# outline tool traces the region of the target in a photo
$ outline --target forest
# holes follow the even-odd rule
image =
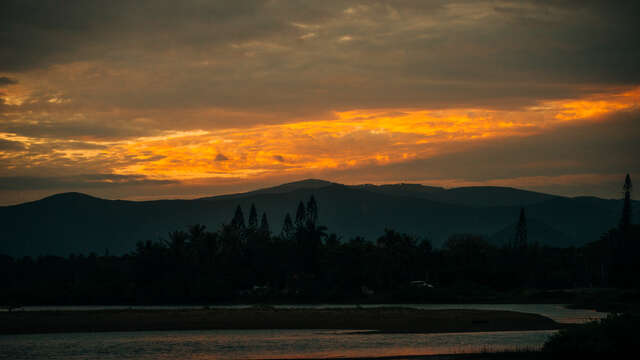
[[[102,254],[13,258],[0,254],[0,305],[7,307],[31,305],[114,304],[317,303],[321,302],[352,303],[495,301],[534,288],[540,302],[545,301],[545,295],[559,289],[586,288],[638,288],[640,226],[631,223],[630,179],[628,179],[621,220],[598,240],[581,247],[558,248],[540,245],[527,239],[527,221],[525,211],[521,209],[517,228],[512,241],[498,246],[479,234],[453,234],[441,248],[433,248],[428,238],[405,234],[388,228],[374,242],[360,237],[344,239],[323,226],[318,218],[318,205],[313,197],[298,204],[294,218],[287,213],[282,230],[274,231],[270,228],[267,213],[260,215],[253,204],[246,219],[242,208],[238,206],[230,221],[213,231],[199,224],[170,232],[166,239],[140,241],[129,254],[114,257],[106,251]]]

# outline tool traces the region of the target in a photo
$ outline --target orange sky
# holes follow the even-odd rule
[[[640,171],[640,163],[631,155],[640,149],[640,78],[637,45],[628,41],[637,27],[634,2],[581,4],[508,1],[497,3],[457,1],[448,2],[332,1],[304,4],[289,1],[185,2],[163,7],[146,0],[136,4],[123,1],[29,6],[9,0],[0,11],[9,15],[0,30],[0,78],[0,204],[12,204],[64,191],[80,191],[111,198],[197,197],[239,191],[312,177],[347,183],[415,182],[445,186],[495,185],[519,187],[565,195],[619,196],[618,178]]]
[[[598,121],[601,117],[614,112],[636,108],[640,105],[640,88],[614,94],[594,95],[584,98],[545,102],[535,107],[514,111],[489,110],[476,108],[435,110],[401,109],[373,109],[336,112],[334,119],[294,122],[285,124],[213,131],[172,132],[166,135],[147,138],[143,137],[122,143],[108,144],[109,148],[92,154],[68,152],[66,156],[117,156],[145,160],[159,158],[114,169],[115,173],[124,175],[141,174],[156,179],[238,178],[287,173],[295,175],[310,170],[355,168],[369,164],[385,164],[435,156],[451,150],[451,144],[469,143],[479,139],[525,136],[542,133],[568,122]]]

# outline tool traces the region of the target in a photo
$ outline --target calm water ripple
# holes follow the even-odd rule
[[[210,330],[206,331],[163,331],[84,333],[18,335],[0,336],[0,359],[24,360],[39,359],[68,359],[72,360],[89,359],[103,360],[120,359],[160,360],[167,359],[199,360],[232,359],[321,358],[405,355],[467,353],[485,350],[532,349],[539,348],[554,331],[525,331],[427,334],[368,334],[352,331],[304,330]]]
[[[523,331],[425,334],[397,334],[363,333],[359,331],[329,330],[209,330],[205,331],[163,331],[4,335],[0,336],[0,359],[15,360],[47,359],[96,360],[127,359],[154,360],[174,359],[189,360],[238,359],[321,358],[467,353],[485,350],[508,350],[540,347],[554,331]],[[409,307],[421,309],[459,309],[506,310],[540,314],[562,323],[580,323],[604,317],[606,314],[588,310],[575,310],[556,304],[380,304],[376,305],[363,305],[363,307]],[[19,311],[39,311],[52,310],[69,311],[123,309],[179,309],[202,308],[202,306],[89,306],[54,307],[24,307]],[[278,308],[324,308],[355,307],[355,305],[277,305]],[[245,308],[251,305],[211,306],[211,308]]]

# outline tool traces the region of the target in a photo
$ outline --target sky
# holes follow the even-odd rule
[[[339,1],[267,0],[263,1],[65,0],[3,0],[0,4],[0,206],[19,203],[73,190],[111,199],[191,198],[244,191],[312,177],[348,184],[405,182],[447,187],[470,186],[508,186],[569,196],[588,195],[620,199],[625,173],[640,174],[640,1]]]

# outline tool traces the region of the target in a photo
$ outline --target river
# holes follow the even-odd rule
[[[477,352],[539,348],[554,331],[519,331],[419,334],[395,334],[340,330],[207,330],[203,331],[158,331],[6,335],[0,336],[0,359],[22,360],[41,359],[92,359],[99,360],[122,359],[158,360],[167,359],[200,360],[228,359],[327,358],[469,353]],[[578,323],[603,317],[605,314],[587,310],[568,309],[562,305],[542,304],[411,304],[395,305],[382,304],[364,306],[404,306],[425,309],[476,309],[520,311],[544,315],[562,323]],[[140,309],[193,308],[172,306],[160,307],[26,307],[21,311],[38,311],[51,310],[70,311],[131,308]],[[277,305],[282,308],[303,307],[348,307],[352,305]],[[227,306],[235,308],[243,306]]]
[[[160,331],[47,334],[0,336],[0,359],[15,360],[52,359],[81,360],[88,359],[105,360],[126,359],[151,360],[174,359],[188,360],[306,358],[369,357],[397,355],[413,355],[467,353],[487,350],[532,349],[539,348],[554,331],[527,331],[421,334],[393,334],[365,333],[353,331],[309,330],[208,330],[204,331]]]

